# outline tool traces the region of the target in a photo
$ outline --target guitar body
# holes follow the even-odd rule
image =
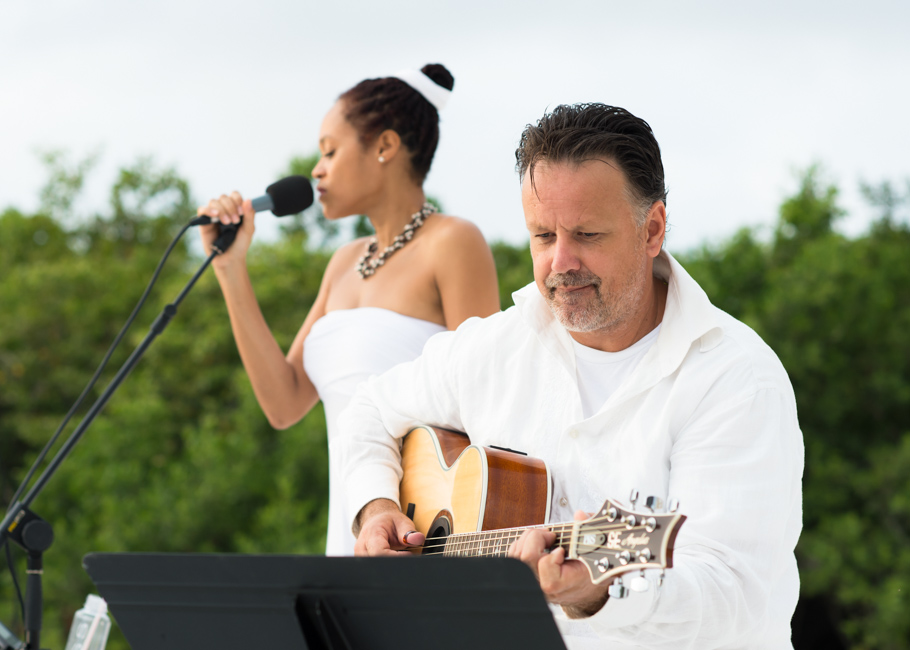
[[[404,437],[401,451],[403,475],[399,493],[402,509],[427,538],[425,544],[412,552],[429,555],[506,557],[511,545],[529,528],[543,528],[555,534],[554,548],[564,548],[567,559],[582,561],[595,585],[614,578],[610,597],[623,598],[626,591],[621,579],[624,573],[672,567],[672,554],[676,536],[686,517],[676,512],[676,506],[671,504],[669,514],[658,514],[659,499],[650,496],[645,502],[645,511],[630,510],[609,499],[586,520],[548,524],[552,482],[545,462],[510,450],[472,445],[465,434],[440,428],[419,425]],[[633,507],[639,494],[634,489],[630,497]]]
[[[551,495],[551,482],[549,470],[544,462],[516,452],[472,445],[465,434],[421,425],[411,430],[404,439],[402,449],[403,477],[400,486],[401,509],[415,522],[417,529],[429,538],[440,539],[454,533],[465,533],[544,524],[548,521]]]

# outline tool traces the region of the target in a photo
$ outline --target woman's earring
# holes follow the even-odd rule
[[[385,160],[384,156],[380,155],[378,159],[378,160],[380,163],[384,163],[385,161]]]

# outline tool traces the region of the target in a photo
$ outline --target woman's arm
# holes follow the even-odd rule
[[[212,265],[224,296],[236,344],[257,399],[271,425],[276,428],[283,429],[295,424],[315,405],[319,398],[302,365],[303,342],[313,323],[325,313],[329,272],[324,276],[317,298],[286,356],[275,339],[260,309],[247,269],[246,256],[255,228],[255,214],[249,200],[244,201],[236,192],[210,201],[208,205],[200,208],[198,212],[217,218],[224,223],[236,223],[242,211],[243,219],[233,246],[224,254],[215,258]],[[204,226],[202,233],[203,245],[208,255],[216,234],[216,226]]]

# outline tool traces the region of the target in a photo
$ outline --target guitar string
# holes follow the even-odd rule
[[[494,531],[477,531],[470,533],[456,533],[457,537],[450,536],[426,538],[424,548],[427,542],[443,542],[435,544],[434,548],[440,548],[445,546],[462,550],[466,547],[509,539],[515,534],[514,540],[525,530],[534,529],[545,529],[560,535],[574,530],[576,524],[585,524],[586,533],[601,533],[619,530],[641,530],[645,528],[644,523],[635,525],[631,528],[624,522],[615,520],[611,521],[605,515],[580,522],[565,522],[551,525],[547,524],[541,524],[532,526],[507,528]],[[604,523],[608,524],[606,528],[591,528],[591,523]],[[466,538],[480,535],[480,539],[468,539]],[[665,519],[667,515],[655,515],[661,519]],[[656,516],[650,514],[648,518]]]
[[[450,554],[455,554],[461,552],[467,552],[473,555],[479,553],[502,554],[507,553],[510,547],[512,542],[517,540],[511,540],[507,547],[503,547],[477,546],[465,545],[453,547],[443,545],[424,547],[422,548],[439,548],[443,553]],[[603,549],[605,545],[589,544],[576,544],[576,553],[586,553],[595,551],[599,549]],[[556,544],[557,549],[565,546],[562,544]],[[632,549],[624,548],[622,550],[630,550]],[[621,550],[610,548],[609,550]]]
[[[659,558],[650,558],[646,563],[640,562],[635,556],[630,556],[625,565],[619,565],[629,567],[630,570],[640,567],[659,565],[662,564]],[[481,551],[471,555],[470,557],[505,557],[505,555],[499,552],[491,551]],[[588,550],[583,553],[580,553],[577,559],[581,559],[580,555],[586,555],[592,552],[592,550]],[[459,556],[456,554],[445,554],[448,556]]]
[[[575,523],[563,523],[550,525],[546,524],[532,526],[498,529],[494,531],[473,531],[469,533],[457,533],[454,535],[471,535],[512,534],[516,533],[520,534],[526,530],[543,529],[553,532],[568,532],[574,530]],[[622,522],[608,523],[606,527],[597,527],[593,528],[589,525],[585,525],[585,530],[593,530],[598,532],[624,529],[630,530],[626,523]],[[633,529],[640,529],[644,528],[644,524],[635,524]],[[590,524],[585,521],[576,523]],[[441,539],[446,539],[449,537],[442,537]]]
[[[442,555],[451,556],[456,556],[463,555],[473,557],[482,557],[486,556],[495,557],[506,557],[510,548],[482,548],[472,549],[468,548],[460,549],[451,549],[440,547]],[[603,546],[581,545],[576,547],[576,555],[586,555],[600,551],[607,553],[624,550],[633,550],[628,548],[616,549],[606,549],[605,551]],[[419,546],[411,550],[420,550]]]
[[[507,539],[518,539],[525,532],[521,529],[520,531],[498,532],[491,534],[487,534],[486,531],[480,531],[473,533],[456,533],[457,537],[450,536],[446,537],[429,537],[426,541],[448,540],[448,544],[476,544],[481,542],[496,541]],[[636,526],[630,529],[624,525],[622,526],[607,528],[588,528],[580,535],[593,534],[600,534],[607,533],[619,530],[643,530],[644,526]],[[549,529],[559,537],[573,532],[571,526],[559,529]]]
[[[451,545],[464,544],[473,544],[493,540],[493,541],[512,538],[516,539],[527,529],[519,528],[517,529],[503,529],[496,531],[478,531],[471,533],[456,533],[457,537],[449,536],[427,538],[426,541],[448,540]],[[586,528],[584,534],[599,534],[622,530],[645,530],[644,526],[637,525],[631,528],[624,524],[616,526],[599,528]],[[559,536],[573,531],[574,527],[570,525],[561,525],[548,529]]]
[[[464,535],[482,535],[489,539],[498,536],[506,536],[515,534],[520,535],[526,530],[543,529],[559,534],[570,532],[574,530],[575,526],[569,523],[562,524],[529,526],[501,529],[494,531],[476,531],[468,533],[456,533],[459,539]],[[590,531],[599,533],[617,530],[640,530],[645,528],[644,525],[637,524],[630,529],[625,523],[618,523],[616,524],[611,524],[606,527],[599,527],[593,528],[589,526],[584,527],[586,532]],[[452,539],[451,535],[447,536],[434,538],[427,538],[427,541],[434,539]]]
[[[423,548],[439,548],[445,553],[455,553],[468,550],[477,551],[478,547],[491,546],[503,541],[515,542],[527,528],[514,528],[512,529],[502,529],[491,535],[487,535],[485,531],[478,531],[474,533],[460,533],[458,538],[442,537],[426,538]],[[630,528],[624,524],[618,524],[603,528],[593,528],[587,527],[584,534],[602,534],[619,530],[632,532],[633,531],[645,530],[645,526],[637,525]],[[575,528],[572,524],[559,524],[548,529],[558,535],[557,547],[567,543],[561,539],[563,534],[570,532]],[[602,548],[603,544],[589,544],[579,541],[576,545],[576,549],[583,550]],[[501,551],[490,551],[490,555],[503,552]],[[434,545],[427,544],[426,542],[441,542]],[[468,539],[477,535],[482,537],[474,539]],[[545,525],[528,528],[537,528],[546,527]]]

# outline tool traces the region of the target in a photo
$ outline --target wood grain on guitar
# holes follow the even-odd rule
[[[582,560],[595,584],[627,572],[672,567],[673,542],[686,516],[674,513],[664,514],[628,510],[609,500],[588,520],[548,525],[551,482],[549,471],[544,461],[500,449],[472,445],[465,434],[436,427],[423,426],[412,429],[405,437],[402,448],[403,476],[400,487],[401,506],[428,540],[419,553],[453,556],[506,556],[510,546],[527,528],[545,528],[557,534],[556,545],[565,548],[568,559]]]

